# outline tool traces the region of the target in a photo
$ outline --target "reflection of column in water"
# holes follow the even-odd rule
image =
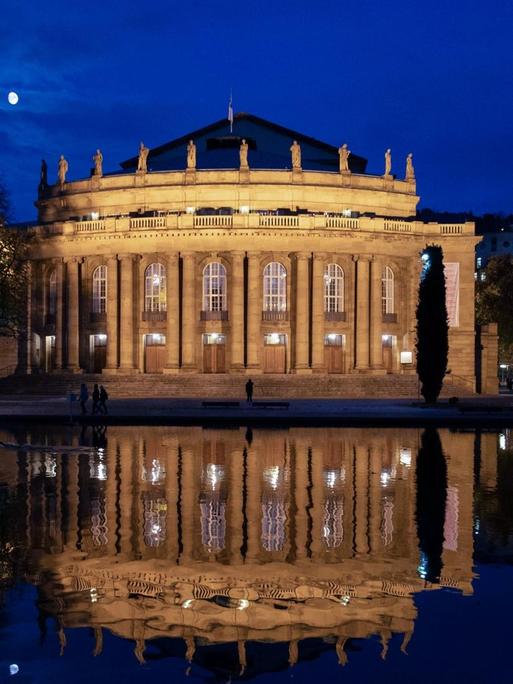
[[[258,558],[260,549],[261,506],[262,467],[258,458],[261,439],[255,439],[252,445],[247,447],[247,519],[248,523],[247,536],[247,546],[246,561],[254,561]]]
[[[295,450],[295,501],[296,505],[295,528],[296,559],[300,560],[306,558],[308,554],[307,544],[308,546],[309,521],[307,510],[309,504],[308,489],[310,483],[309,472],[311,457],[308,441],[302,437],[296,437],[294,446]]]
[[[133,550],[134,514],[136,510],[133,487],[135,462],[133,437],[131,433],[125,434],[121,431],[118,438],[119,442],[120,474],[120,521],[119,525],[120,547],[120,552],[129,558],[133,558]]]
[[[178,440],[174,437],[167,447],[166,482],[165,494],[167,506],[166,530],[167,530],[166,548],[168,560],[175,562],[178,555],[178,526],[177,513],[178,491]]]
[[[230,473],[228,487],[229,523],[230,562],[235,563],[239,563],[241,559],[241,555],[243,524],[243,466],[244,452],[241,445],[231,451],[229,469]]]
[[[324,500],[323,461],[324,452],[323,435],[320,440],[312,442],[311,455],[312,507],[312,534],[311,553],[313,561],[318,559],[323,549],[324,544],[323,533]]]
[[[167,505],[165,496],[166,466],[161,449],[149,440],[145,440],[140,476],[141,480],[141,490],[143,541],[146,551],[150,549],[156,549],[164,545],[167,534],[166,526],[167,512]]]
[[[367,444],[357,444],[355,447],[355,495],[356,499],[355,512],[355,548],[356,554],[364,555],[369,553],[368,517],[369,507],[369,450]]]
[[[67,454],[65,459],[66,477],[66,484],[65,497],[67,504],[67,523],[64,530],[64,542],[67,549],[76,551],[78,542],[78,525],[79,503],[79,475],[78,460],[79,458],[77,454]]]
[[[370,452],[370,514],[370,519],[369,523],[370,533],[370,552],[376,554],[381,547],[382,541],[383,500],[382,495],[382,484],[381,480],[382,464],[382,451],[385,445],[384,440],[374,439],[369,448]]]
[[[181,451],[181,490],[180,494],[181,502],[182,549],[180,560],[181,563],[188,562],[193,558],[194,542],[194,520],[196,496],[196,492],[194,472],[194,463],[195,459],[194,446],[187,444],[183,444]]]

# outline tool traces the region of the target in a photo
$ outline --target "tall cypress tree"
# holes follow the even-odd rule
[[[427,403],[435,403],[440,393],[447,368],[448,356],[448,320],[446,304],[446,294],[442,247],[435,245],[429,245],[422,253],[422,268],[419,287],[419,294],[416,314],[417,320],[417,338],[416,342],[417,358],[417,371],[421,385],[421,392]]]

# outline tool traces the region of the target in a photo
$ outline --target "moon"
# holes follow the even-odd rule
[[[18,104],[19,98],[19,97],[17,93],[13,91],[12,91],[8,93],[8,100],[9,104],[14,105]]]

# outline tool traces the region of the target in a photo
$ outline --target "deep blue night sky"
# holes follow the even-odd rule
[[[63,152],[70,162],[69,178],[87,177],[95,148],[103,149],[105,172],[116,170],[119,162],[135,154],[141,138],[150,148],[226,116],[229,88],[233,87],[234,110],[250,112],[338,146],[345,141],[354,152],[369,159],[368,172],[382,173],[384,148],[392,147],[395,173],[402,177],[406,153],[414,151],[421,205],[439,210],[513,211],[513,51],[511,47],[513,4],[506,1],[396,2],[379,3],[371,0],[281,0],[277,2],[194,1],[103,2],[81,3],[57,0],[43,3],[3,0],[0,56],[0,173],[11,195],[15,220],[32,219],[41,158],[47,158],[53,183],[58,156]],[[6,94],[13,89],[21,95],[19,105],[9,106]]]

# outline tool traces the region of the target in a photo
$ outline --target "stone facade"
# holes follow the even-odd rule
[[[35,239],[32,251],[28,372],[57,372],[63,370],[112,373],[236,373],[357,374],[414,373],[415,312],[421,251],[427,244],[442,245],[445,262],[455,266],[454,325],[450,331],[450,372],[468,389],[474,390],[474,224],[423,223],[414,219],[418,199],[415,181],[350,172],[258,169],[249,168],[204,170],[151,171],[152,152],[149,172],[126,172],[49,186],[40,191],[38,204],[40,225],[34,229]],[[208,268],[222,276],[206,282]]]

